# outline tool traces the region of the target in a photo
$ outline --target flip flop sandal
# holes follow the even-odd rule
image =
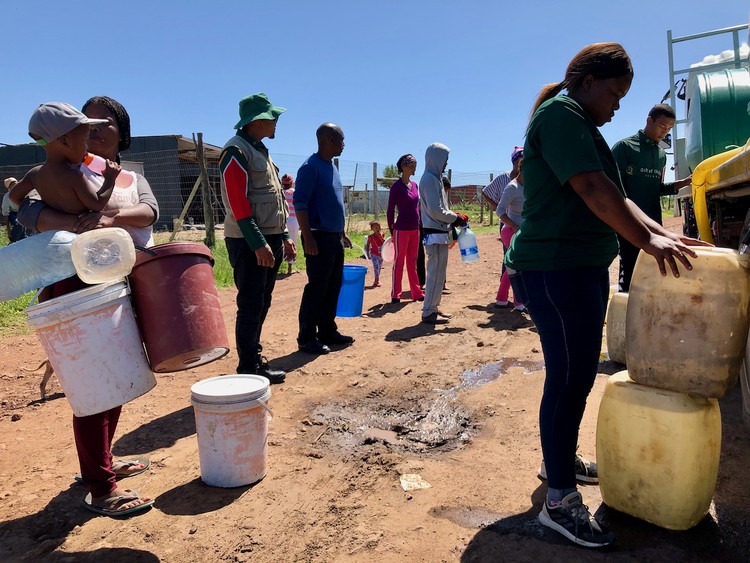
[[[149,470],[151,465],[151,462],[149,458],[141,458],[137,459],[120,459],[114,460],[111,466],[111,470],[115,472],[117,480],[141,474]],[[143,468],[129,473],[119,473],[117,472],[122,470],[135,465],[143,465]],[[77,482],[82,483],[83,481],[81,474],[76,474],[73,479]]]
[[[149,509],[155,503],[154,499],[149,500],[131,508],[123,509],[116,508],[140,498],[138,492],[133,490],[126,490],[131,494],[127,495],[119,495],[108,498],[97,504],[93,504],[92,496],[90,492],[81,502],[82,506],[86,509],[97,514],[115,518],[143,511]]]

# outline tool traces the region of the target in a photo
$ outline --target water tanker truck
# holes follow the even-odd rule
[[[692,174],[692,185],[681,189],[677,196],[678,209],[683,217],[683,233],[722,247],[734,248],[742,252],[750,252],[750,147],[750,55],[747,44],[748,24],[682,37],[673,37],[671,29],[668,34],[670,89],[667,95],[678,114],[673,140],[675,177],[682,178]],[[731,40],[731,48],[687,68],[675,68],[674,51],[678,44],[708,39],[712,41]],[[750,425],[750,352],[746,351],[745,364],[740,374],[745,420]]]

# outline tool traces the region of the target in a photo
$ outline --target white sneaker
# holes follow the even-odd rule
[[[526,307],[523,305],[519,305],[514,307],[514,310],[520,312],[524,312],[526,311]]]
[[[598,484],[598,476],[597,465],[595,462],[591,462],[578,454],[576,454],[575,461],[576,478],[578,481],[590,484]],[[547,478],[546,467],[543,459],[538,474],[539,478],[546,480]]]
[[[504,301],[497,300],[495,303],[495,306],[502,307],[507,307],[509,304],[508,300]]]

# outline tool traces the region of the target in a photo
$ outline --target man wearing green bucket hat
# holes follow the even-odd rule
[[[282,383],[286,372],[272,369],[262,354],[260,338],[263,323],[269,309],[278,269],[285,259],[294,260],[296,251],[287,229],[288,209],[276,166],[262,140],[266,138],[274,139],[278,117],[286,110],[272,105],[265,93],[258,93],[243,98],[239,103],[240,119],[235,126],[236,134],[224,145],[220,158],[222,200],[226,213],[224,225],[226,245],[238,292],[235,336],[239,359],[237,373],[263,375],[272,383]]]

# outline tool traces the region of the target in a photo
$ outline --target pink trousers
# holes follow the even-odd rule
[[[507,272],[507,270],[503,270],[501,280],[496,298],[497,301],[508,301],[509,296],[510,284]],[[501,232],[501,238],[506,249],[510,247],[513,238],[515,234],[510,226],[503,225]],[[518,306],[521,304],[514,300],[514,305]]]
[[[396,299],[400,299],[402,294],[402,281],[404,265],[406,268],[412,300],[422,299],[424,294],[420,287],[416,264],[419,246],[419,230],[407,230],[409,231],[394,229],[393,236],[395,255],[392,271],[392,287],[391,298]]]

